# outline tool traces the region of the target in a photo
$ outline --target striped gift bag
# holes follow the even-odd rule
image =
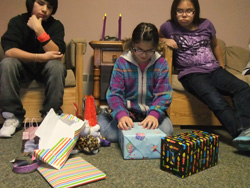
[[[84,128],[85,122],[81,120],[75,116],[67,114],[63,114],[59,116],[55,113],[53,109],[51,109],[37,130],[35,134],[40,138],[39,143],[39,148],[34,151],[34,156],[38,159],[52,166],[57,169],[61,169],[67,160],[76,143],[78,139],[82,129]]]

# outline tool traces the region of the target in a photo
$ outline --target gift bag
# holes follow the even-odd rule
[[[95,100],[93,96],[91,95],[89,96],[85,96],[85,106],[83,107],[84,113],[84,119],[87,120],[88,120],[90,128],[91,127],[92,127],[96,125],[97,125],[97,121],[96,108]]]
[[[25,156],[31,154],[34,150],[38,148],[38,145],[39,139],[35,134],[35,133],[38,128],[38,124],[35,118],[32,118],[30,121],[30,118],[26,118],[25,121],[24,126],[24,130],[22,138],[22,151]]]
[[[39,127],[35,133],[40,139],[39,142],[39,148],[34,151],[34,156],[38,159],[52,166],[57,169],[61,169],[67,160],[76,143],[78,139],[82,129],[84,128],[85,122],[73,115],[69,114],[63,114],[59,116],[55,113],[52,108],[48,113]]]

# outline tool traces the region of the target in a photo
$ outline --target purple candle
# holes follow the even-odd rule
[[[118,40],[121,40],[121,24],[122,18],[121,14],[120,14],[118,22]]]
[[[106,12],[103,18],[103,27],[102,36],[102,40],[104,40],[106,27],[106,21],[107,17]]]

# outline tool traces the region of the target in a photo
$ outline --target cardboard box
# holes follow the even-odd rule
[[[165,171],[169,172],[179,177],[184,178],[191,175],[216,165],[218,162],[219,140],[219,136],[217,135],[202,131],[197,130],[186,133],[183,133],[178,135],[162,138],[161,143],[161,151],[160,168]]]
[[[130,130],[119,130],[119,142],[122,152],[124,160],[125,159],[155,159],[160,158],[161,148],[161,139],[162,137],[166,137],[166,134],[159,129],[145,129],[138,125],[138,123],[134,123],[134,127]]]

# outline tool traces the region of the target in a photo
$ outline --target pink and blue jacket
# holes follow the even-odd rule
[[[107,92],[106,98],[109,105],[112,110],[112,116],[117,118],[118,122],[120,118],[124,116],[129,116],[129,111],[146,115],[152,115],[159,120],[166,112],[172,101],[172,95],[173,91],[171,86],[169,82],[169,73],[167,61],[157,52],[152,56],[151,60],[143,72],[139,66],[134,59],[131,52],[126,52],[118,58],[114,66],[110,82],[110,85]]]

